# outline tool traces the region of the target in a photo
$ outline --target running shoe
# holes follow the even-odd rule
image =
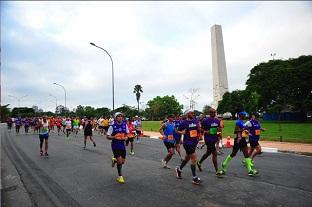
[[[84,146],[83,148],[85,151],[86,147],[86,146]]]
[[[134,155],[136,154],[132,151],[131,153],[130,151],[130,155]]]
[[[252,170],[248,172],[249,177],[250,176],[254,176],[258,174],[258,172],[254,170]]]
[[[200,178],[196,176],[197,177],[193,177],[192,183],[198,185],[202,183],[201,179]]]
[[[176,177],[179,179],[182,179],[181,173],[182,175],[181,169],[180,171],[179,167],[176,167],[175,169],[176,173]]]
[[[216,172],[216,176],[220,177],[221,176],[225,174],[223,170],[219,170]]]
[[[94,141],[93,146],[96,147],[96,143]]]
[[[46,152],[45,151],[45,156],[48,157],[48,153]]]
[[[197,163],[196,163],[199,170],[199,171],[203,171],[202,170],[201,164],[198,160]]]
[[[164,162],[163,158],[161,161],[163,169],[164,168],[166,168],[167,164],[165,160]]]
[[[122,184],[126,183],[125,182],[124,178],[122,177],[124,176],[120,176],[116,179],[117,181],[118,182]]]
[[[113,157],[112,158],[112,167],[114,167],[117,162],[117,159]]]
[[[41,149],[40,154],[40,156],[43,156],[43,151]]]

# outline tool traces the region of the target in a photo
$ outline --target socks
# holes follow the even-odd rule
[[[252,169],[251,166],[251,158],[245,158],[245,165],[249,173]]]
[[[196,166],[191,164],[191,169],[193,177],[196,177]]]
[[[117,164],[118,175],[121,176],[122,176],[122,172],[121,174],[122,169],[122,165],[121,164]]]
[[[223,164],[224,168],[227,168],[228,163],[231,161],[232,158],[229,154],[224,161]]]
[[[183,160],[180,166],[180,170],[182,170],[182,168],[188,163],[184,160]]]

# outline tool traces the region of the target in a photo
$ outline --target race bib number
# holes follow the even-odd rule
[[[217,128],[210,128],[210,134],[212,135],[216,135],[217,133]]]
[[[174,140],[174,139],[173,135],[168,135],[168,140]]]
[[[255,135],[258,136],[261,134],[261,130],[255,130]]]
[[[119,140],[125,140],[125,134],[123,133],[117,133],[115,136],[116,139]]]
[[[198,133],[197,130],[190,130],[190,137],[193,138],[197,138],[198,137]]]

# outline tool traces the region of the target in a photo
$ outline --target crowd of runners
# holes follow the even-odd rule
[[[254,176],[259,173],[255,168],[254,159],[256,155],[261,153],[261,148],[259,144],[260,134],[264,130],[260,125],[258,114],[251,114],[246,122],[247,116],[247,112],[240,112],[234,126],[234,144],[231,154],[226,157],[219,168],[217,158],[223,152],[219,151],[222,146],[222,130],[224,126],[222,118],[216,116],[216,110],[211,108],[208,115],[202,115],[195,117],[193,110],[186,110],[184,114],[180,115],[168,115],[166,119],[161,122],[159,131],[165,147],[168,153],[161,161],[162,167],[170,169],[168,164],[176,151],[182,163],[175,168],[176,176],[180,180],[182,177],[183,169],[189,161],[192,174],[192,182],[199,185],[202,181],[197,175],[196,168],[202,171],[204,161],[212,154],[212,162],[215,168],[216,176],[222,176],[226,174],[230,162],[236,155],[239,150],[243,151],[244,158],[243,162],[247,170],[248,176]],[[33,133],[38,133],[40,142],[40,156],[48,156],[48,143],[49,133],[57,133],[59,136],[64,135],[68,138],[72,134],[76,137],[81,129],[84,134],[84,144],[83,148],[86,149],[86,143],[89,138],[95,148],[96,143],[92,136],[94,132],[104,136],[111,141],[112,155],[112,167],[117,166],[118,177],[117,182],[121,183],[125,182],[122,172],[122,167],[125,162],[126,156],[126,146],[130,145],[130,155],[134,155],[134,139],[139,143],[143,131],[141,117],[126,118],[121,112],[116,112],[113,117],[88,118],[86,117],[54,117],[10,118],[7,119],[7,125],[9,130],[15,127],[16,134],[19,134],[21,127],[24,127],[25,134],[29,134],[29,128],[33,129]],[[197,157],[196,150],[206,147],[206,151],[199,160]],[[182,156],[181,149],[182,145],[186,156]],[[201,146],[197,146],[201,140],[205,143]]]

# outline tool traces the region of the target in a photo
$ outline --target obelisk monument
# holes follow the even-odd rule
[[[228,87],[227,72],[225,58],[223,39],[222,33],[222,29],[220,25],[213,25],[211,28],[211,37],[212,59],[212,63],[213,85],[213,102],[212,107],[217,108],[218,104],[218,102],[223,99],[222,98],[223,94],[228,91]]]

